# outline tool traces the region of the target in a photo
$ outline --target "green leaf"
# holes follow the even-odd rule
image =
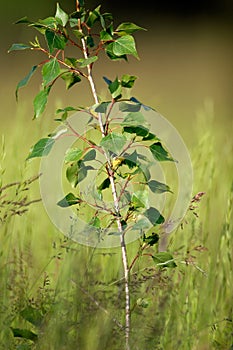
[[[127,141],[126,136],[113,132],[112,133],[108,135],[101,139],[100,145],[106,150],[110,151],[118,155],[126,143]]]
[[[141,104],[139,103],[124,102],[120,102],[119,107],[119,109],[123,112],[138,112],[140,110],[141,106]]]
[[[112,82],[110,83],[108,87],[113,99],[116,99],[121,97],[121,93],[122,91],[120,82],[116,76],[116,79]]]
[[[79,74],[72,72],[67,72],[63,74],[62,73],[61,78],[64,80],[66,84],[66,89],[68,90],[77,83],[81,82],[81,79]]]
[[[98,56],[94,56],[90,57],[86,59],[80,59],[77,61],[81,64],[79,64],[80,68],[84,68],[89,65],[90,65],[96,61],[98,60]]]
[[[67,40],[64,36],[56,34],[55,32],[49,29],[46,29],[45,34],[45,36],[49,50],[50,53],[53,53],[54,49],[64,50],[66,45]]]
[[[164,218],[156,208],[152,207],[150,207],[150,208],[146,210],[143,214],[146,218],[147,217],[152,224],[153,226],[157,224],[161,224],[164,223],[165,219]]]
[[[100,40],[103,42],[111,41],[113,40],[113,36],[107,31],[106,30],[102,30],[100,33]]]
[[[108,178],[106,178],[98,187],[97,189],[100,191],[101,191],[110,187],[110,179]]]
[[[56,141],[52,138],[42,138],[32,147],[28,156],[26,159],[28,160],[29,159],[37,157],[47,156],[51,150],[53,145],[55,142]]]
[[[90,11],[89,14],[88,18],[87,19],[86,24],[89,28],[93,27],[94,23],[100,18],[100,11],[101,5],[99,5],[94,11]]]
[[[69,19],[69,18],[68,14],[61,9],[59,3],[57,3],[57,7],[55,17],[59,24],[60,24],[64,27],[65,27]]]
[[[90,151],[86,153],[83,159],[83,162],[90,161],[94,160],[96,157],[96,151],[95,149],[91,149]]]
[[[19,50],[19,51],[21,50],[32,49],[32,47],[28,45],[20,43],[16,43],[12,45],[8,51],[8,53],[12,51],[16,51]]]
[[[129,112],[125,117],[122,123],[122,126],[130,126],[128,127],[136,126],[145,125],[145,120],[144,115],[140,112]]]
[[[89,223],[89,225],[94,226],[92,227],[100,228],[101,226],[101,222],[99,218],[95,216],[94,216]]]
[[[148,185],[152,192],[154,193],[158,193],[158,194],[166,192],[171,192],[172,194],[172,192],[169,187],[169,186],[165,184],[155,180],[152,180],[148,182]]]
[[[39,92],[36,96],[33,101],[34,109],[34,119],[39,117],[44,111],[48,100],[48,96],[51,88],[50,85]]]
[[[26,320],[32,324],[39,327],[43,320],[43,316],[40,309],[37,309],[31,306],[28,306],[20,312],[20,315]]]
[[[74,189],[78,184],[79,183],[87,177],[88,170],[92,170],[95,169],[91,166],[85,166],[85,163],[80,160],[79,161],[72,164],[67,168],[66,173],[66,177],[69,182]]]
[[[161,252],[156,254],[155,254],[152,258],[157,266],[160,266],[161,268],[165,267],[170,268],[175,268],[177,266],[172,255],[170,253],[166,252]]]
[[[60,72],[60,66],[56,58],[52,58],[51,60],[44,64],[42,69],[43,85],[45,86],[47,85],[59,76]]]
[[[65,160],[67,162],[76,161],[80,160],[80,159],[82,156],[83,155],[83,151],[81,149],[75,148],[71,148],[73,149],[68,149],[67,153],[66,151]]]
[[[149,236],[144,235],[143,238],[143,242],[147,243],[148,245],[152,246],[158,243],[159,239],[159,235],[155,233],[151,233],[153,234]]]
[[[120,60],[125,59],[123,60],[127,61],[127,56],[126,54],[120,55],[116,55],[113,50],[114,46],[113,47],[114,42],[111,42],[111,43],[105,46],[105,51],[108,57],[112,60]]]
[[[159,140],[156,135],[155,135],[152,133],[148,133],[148,135],[144,137],[143,137],[142,141],[148,141],[155,140],[159,141]]]
[[[144,208],[148,206],[148,195],[147,191],[144,191],[141,190],[134,192],[131,199],[132,205],[135,208]]]
[[[24,18],[21,18],[15,22],[13,23],[15,24],[28,23],[26,24],[31,23],[32,23],[31,20],[30,22],[26,16],[22,17]]]
[[[106,113],[109,105],[110,105],[110,102],[102,102],[95,107],[95,112],[100,113]]]
[[[130,54],[137,58],[139,58],[137,52],[134,38],[130,35],[125,35],[115,40],[112,44],[113,45],[112,48],[113,54],[119,57],[119,56],[126,55]]]
[[[136,222],[137,223],[133,225],[132,230],[144,230],[150,227],[150,223],[148,219],[146,218],[142,218],[140,219]]]
[[[149,147],[152,154],[155,159],[159,161],[174,161],[174,160],[167,151],[168,150],[165,150],[161,143],[162,142],[157,142],[155,143],[154,143]]]
[[[32,67],[32,68],[26,77],[23,78],[18,84],[16,88],[15,94],[16,96],[16,100],[18,100],[18,90],[23,87],[26,86],[30,79],[34,73],[38,66],[36,65]]]
[[[149,130],[146,128],[140,125],[138,126],[126,126],[123,128],[124,132],[130,133],[133,134],[137,134],[135,135],[143,137],[147,135],[148,135]]]
[[[38,335],[31,331],[27,329],[15,328],[11,327],[11,329],[13,333],[14,337],[19,338],[21,338],[33,341],[37,340],[38,336]]]
[[[68,193],[64,198],[57,203],[57,205],[63,208],[69,207],[73,205],[75,205],[79,203],[80,203],[80,198],[76,197],[73,193]]]
[[[148,308],[149,304],[149,301],[147,299],[143,298],[138,298],[136,302],[137,306],[144,308]]]
[[[121,83],[122,87],[128,88],[132,88],[134,84],[134,83],[137,78],[136,76],[131,76],[133,75],[124,74],[126,75],[123,75],[121,79]]]
[[[125,22],[123,23],[122,23],[117,27],[116,32],[120,35],[132,34],[133,33],[139,30],[146,30],[146,29],[139,26],[133,23],[129,22]]]
[[[86,37],[86,41],[87,45],[89,48],[93,48],[95,45],[93,37],[90,35]]]
[[[65,63],[69,65],[70,67],[75,68],[76,68],[78,60],[76,58],[70,57],[66,57],[65,59]]]
[[[72,30],[74,34],[76,37],[76,38],[81,39],[85,37],[85,34],[84,36],[83,32],[78,31],[80,30],[74,29]],[[72,19],[76,21],[75,24],[76,28],[78,24],[78,20],[74,19]],[[72,20],[71,18],[70,22]]]

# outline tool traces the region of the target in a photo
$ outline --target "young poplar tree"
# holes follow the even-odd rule
[[[135,32],[145,29],[136,24],[128,22],[122,23],[115,28],[112,13],[101,13],[101,5],[92,10],[86,8],[83,0],[76,1],[76,10],[69,15],[57,4],[55,16],[32,22],[25,17],[16,22],[25,24],[37,30],[44,38],[45,45],[41,45],[41,40],[37,35],[34,41],[27,44],[18,43],[12,45],[9,51],[22,50],[39,51],[45,55],[45,59],[32,67],[28,75],[19,82],[16,89],[16,99],[20,88],[26,86],[33,74],[40,68],[42,76],[41,89],[33,100],[34,112],[34,119],[40,117],[45,110],[50,92],[58,79],[64,80],[67,91],[84,80],[88,81],[95,104],[87,107],[66,107],[56,111],[56,120],[77,139],[76,146],[68,149],[65,156],[66,177],[71,190],[54,205],[64,209],[76,208],[77,217],[82,217],[96,242],[114,237],[121,248],[124,277],[125,303],[125,349],[130,350],[131,313],[130,296],[130,271],[140,256],[147,255],[158,265],[165,267],[176,267],[173,256],[168,252],[152,253],[145,254],[145,250],[155,245],[159,241],[158,228],[165,220],[159,210],[149,201],[149,196],[171,191],[168,185],[155,179],[151,170],[153,162],[175,161],[156,134],[151,131],[151,127],[146,118],[147,112],[153,110],[133,97],[127,97],[137,77],[125,73],[121,78],[117,76],[112,79],[104,77],[109,97],[106,101],[100,100],[93,76],[93,69],[102,51],[112,62],[120,60],[127,61],[129,56],[138,57],[134,36]],[[39,140],[31,149],[27,159],[48,156],[57,143],[65,136],[62,131]],[[85,132],[75,129],[70,121],[69,112],[77,112],[77,118],[87,118]],[[140,240],[139,250],[132,262],[128,262],[127,241]],[[70,56],[69,48],[75,49],[76,56]],[[90,186],[82,185],[88,181]],[[92,180],[87,180],[90,175]]]

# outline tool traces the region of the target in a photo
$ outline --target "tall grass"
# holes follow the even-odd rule
[[[231,157],[232,139],[226,138],[227,128],[219,127],[213,114],[211,103],[207,103],[202,110],[198,111],[195,123],[197,127],[192,136],[193,144],[190,150],[194,173],[194,184],[193,195],[202,190],[205,194],[195,210],[196,214],[189,210],[181,227],[171,234],[168,248],[174,254],[177,264],[177,269],[156,269],[145,256],[137,262],[132,271],[131,282],[133,312],[132,317],[132,350],[160,349],[171,350],[177,348],[185,350],[230,349],[233,343],[232,302],[233,279],[232,274],[232,200],[233,196],[232,175],[233,166]],[[86,350],[123,349],[123,333],[121,327],[124,313],[121,256],[118,248],[103,250],[82,246],[65,238],[51,223],[41,202],[32,205],[24,215],[10,218],[0,226],[0,349]],[[6,135],[6,155],[1,165],[7,171],[2,176],[3,185],[13,180],[22,181],[38,173],[39,162],[35,161],[25,165],[24,160],[30,147],[38,138],[43,136],[44,126],[35,134],[33,125],[24,128],[22,114],[14,126],[14,131],[10,137]],[[38,336],[36,342],[14,337],[11,328],[28,329]],[[40,312],[42,320],[37,324],[22,316],[22,311],[29,306]],[[39,197],[38,182],[32,183],[28,195],[31,200]],[[131,260],[136,253],[138,242],[129,245]],[[15,192],[11,191],[8,196],[15,197]],[[19,142],[24,134],[24,143]]]

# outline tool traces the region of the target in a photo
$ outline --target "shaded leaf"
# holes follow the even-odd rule
[[[146,217],[147,217],[152,224],[153,226],[157,224],[161,224],[164,223],[165,219],[164,218],[161,214],[156,208],[152,207],[150,207],[142,214]]]
[[[142,218],[140,219],[136,222],[131,229],[134,230],[144,230],[150,227],[151,225],[148,219],[146,218]]]
[[[50,54],[51,53],[56,49],[64,50],[66,45],[67,40],[64,36],[56,34],[55,32],[49,29],[46,29],[45,34],[46,39],[49,50]]]
[[[109,188],[110,184],[110,179],[108,178],[106,178],[98,187],[97,189],[100,191],[104,190],[105,189]]]
[[[169,187],[169,186],[165,184],[155,180],[152,180],[148,182],[148,185],[151,190],[153,193],[157,193],[172,192]]]
[[[141,104],[137,103],[125,102],[121,102],[120,101],[119,106],[120,111],[125,112],[138,112],[140,109],[141,108]]]
[[[100,11],[101,5],[100,5],[94,10],[89,12],[89,15],[86,22],[86,25],[91,28],[94,24],[100,17]]]
[[[8,53],[12,51],[22,50],[31,49],[32,49],[32,47],[28,45],[20,43],[16,43],[12,45],[8,51]]]
[[[57,205],[63,208],[69,207],[73,205],[75,205],[79,203],[80,203],[80,198],[76,197],[73,193],[68,193],[64,198],[57,203]]]
[[[80,75],[77,74],[73,72],[68,72],[63,74],[62,73],[61,78],[65,81],[66,87],[67,91],[68,90],[77,83],[81,82],[81,80]]]
[[[111,103],[109,102],[103,102],[99,104],[95,107],[95,111],[98,113],[106,113],[109,105]]]
[[[27,76],[22,79],[17,85],[15,93],[16,97],[17,101],[18,99],[18,90],[23,87],[26,86],[30,79],[34,73],[38,66],[36,65],[34,66],[33,66]]]
[[[91,149],[90,151],[86,153],[83,159],[83,162],[90,161],[94,160],[96,157],[96,151],[95,149]]]
[[[125,117],[122,123],[122,126],[127,126],[131,127],[134,126],[145,125],[145,119],[142,113],[140,112],[129,112]]]
[[[110,83],[108,87],[113,99],[117,99],[117,98],[121,97],[121,93],[122,91],[120,82],[116,76],[116,79],[112,82]]]
[[[38,326],[42,323],[43,317],[41,310],[35,308],[31,306],[28,306],[20,312],[20,315],[26,320],[32,324],[36,326]]]
[[[31,331],[27,329],[15,328],[11,327],[11,329],[13,333],[14,337],[26,339],[34,341],[37,340],[38,336],[38,335]]]
[[[165,150],[161,143],[162,142],[156,142],[149,147],[152,154],[155,159],[159,161],[174,161],[173,159],[167,151],[168,150]]]
[[[133,134],[137,134],[135,135],[143,137],[147,135],[148,135],[149,130],[141,125],[137,126],[126,126],[123,128],[124,132],[130,133]]]
[[[51,150],[53,145],[55,142],[56,141],[52,138],[42,138],[33,146],[27,158],[26,158],[27,160],[33,158],[38,157],[47,156]]]
[[[148,245],[152,246],[158,243],[159,239],[159,235],[155,233],[151,234],[153,235],[148,236],[144,235],[143,238],[143,242],[147,243]]]

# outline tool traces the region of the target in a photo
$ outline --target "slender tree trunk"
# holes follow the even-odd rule
[[[112,169],[111,160],[105,151],[105,157],[107,162],[107,166],[113,199],[114,203],[116,218],[118,229],[120,233],[120,238],[122,258],[124,274],[125,304],[125,346],[126,350],[130,350],[130,346],[129,342],[130,336],[130,302],[129,279],[129,271],[126,246],[124,232],[121,221],[121,217],[118,196],[117,197],[116,185],[114,179],[114,173]],[[88,79],[91,89],[94,100],[97,105],[99,102],[94,82],[92,74],[91,66],[89,65],[87,66],[88,74]],[[106,136],[102,119],[101,113],[98,113],[98,118],[100,129],[102,134],[102,138]],[[88,59],[88,54],[85,40],[82,38],[83,53],[85,58]]]

